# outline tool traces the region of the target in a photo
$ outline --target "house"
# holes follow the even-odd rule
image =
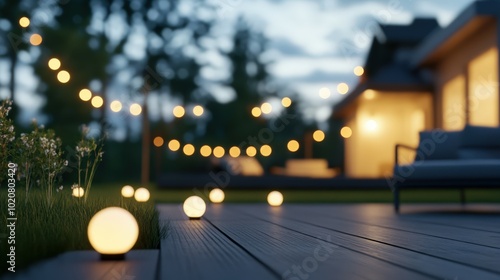
[[[392,175],[392,168],[394,164],[394,147],[397,143],[418,146],[418,131],[436,128],[448,130],[460,130],[467,124],[490,126],[498,126],[500,122],[499,105],[499,66],[498,48],[500,41],[499,31],[500,1],[484,0],[473,3],[445,28],[441,28],[435,19],[416,18],[410,25],[380,25],[381,32],[375,36],[364,66],[365,72],[358,84],[344,99],[334,106],[334,118],[341,118],[344,124],[351,129],[352,135],[344,141],[344,172],[347,177],[356,178],[378,178]]]

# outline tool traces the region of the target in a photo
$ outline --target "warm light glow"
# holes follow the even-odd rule
[[[179,150],[180,148],[180,142],[178,140],[174,139],[170,140],[168,144],[168,148],[172,151],[174,151],[174,152]]]
[[[189,196],[185,201],[183,205],[183,209],[186,215],[191,219],[198,219],[202,217],[205,212],[206,208],[206,205],[204,201],[201,197],[197,196]]]
[[[185,111],[184,107],[183,107],[179,105],[177,106],[175,106],[173,110],[173,115],[178,118],[180,118],[184,116],[185,115]]]
[[[298,150],[300,146],[298,142],[299,141],[294,140],[290,140],[287,145],[287,147],[290,152],[294,152],[298,151]]]
[[[349,86],[345,83],[341,83],[337,85],[337,92],[341,94],[346,94],[349,90]]]
[[[274,206],[280,206],[283,202],[284,199],[282,194],[280,192],[276,191],[273,191],[269,193],[267,197],[267,202],[268,200],[269,205]]]
[[[362,76],[364,73],[364,68],[361,66],[356,66],[353,71],[356,76]]]
[[[325,134],[324,132],[320,130],[316,130],[313,134],[313,139],[317,142],[322,142],[325,138]]]
[[[201,116],[204,112],[204,110],[202,106],[198,105],[194,107],[193,110],[193,114],[196,116]]]
[[[346,139],[350,138],[352,135],[352,129],[350,127],[344,126],[346,127],[343,127],[340,131],[341,136]]]
[[[363,97],[368,100],[370,100],[374,99],[376,94],[374,90],[369,90],[371,89],[367,90],[363,93]]]
[[[136,220],[133,215],[123,208],[115,207],[108,207],[96,213],[89,222],[87,233],[91,246],[98,252],[105,255],[117,255],[127,253],[136,243],[139,233],[139,228]]]
[[[110,103],[110,108],[113,112],[117,112],[121,111],[122,107],[122,103],[120,101],[116,100]]]
[[[220,146],[218,146],[213,149],[213,155],[217,158],[222,158],[224,156],[225,152],[224,148]]]
[[[129,185],[126,185],[122,187],[121,191],[121,195],[126,198],[130,198],[133,197],[135,192],[133,187]]]
[[[251,146],[249,146],[248,148],[247,146],[246,152],[247,156],[252,157],[254,157],[257,153],[257,149],[255,147]]]
[[[208,157],[210,156],[212,152],[212,148],[211,147],[207,145],[203,145],[200,149],[200,154],[204,157]]]
[[[216,189],[211,190],[209,194],[209,198],[212,203],[222,203],[225,197],[225,196],[224,192],[220,189],[218,188],[214,188]]]
[[[164,139],[162,137],[158,136],[154,138],[153,143],[156,147],[161,147],[164,143]]]
[[[61,64],[60,60],[56,58],[51,58],[48,62],[48,67],[52,70],[58,70],[60,68]]]
[[[102,107],[102,106],[104,102],[102,98],[103,97],[98,96],[94,96],[91,101],[92,106],[96,108],[98,108]]]
[[[240,156],[241,152],[240,148],[235,146],[234,146],[230,148],[229,153],[231,157],[236,158],[239,156]]]
[[[63,70],[59,72],[58,71],[57,77],[58,81],[62,83],[66,83],[70,80],[70,76],[69,72],[68,72],[64,70]]]
[[[272,152],[272,148],[268,145],[264,145],[260,147],[260,151],[261,155],[265,157],[270,156]]]
[[[319,96],[324,99],[326,99],[330,97],[331,93],[329,89],[325,87],[321,87],[323,88],[320,88],[319,92]]]
[[[251,112],[252,116],[256,117],[260,117],[262,113],[261,109],[258,107],[254,107]]]
[[[21,17],[19,20],[19,25],[24,28],[28,27],[30,24],[30,19],[26,17]]]
[[[190,156],[194,154],[195,150],[195,147],[191,144],[185,144],[183,148],[183,152],[186,156]]]
[[[43,39],[41,35],[35,33],[31,35],[29,41],[30,39],[30,43],[34,46],[37,46],[41,44]]]
[[[138,188],[135,192],[134,197],[137,202],[146,202],[148,201],[150,197],[150,193],[148,189],[141,187],[142,188]]]
[[[141,114],[142,110],[142,109],[141,105],[140,105],[136,103],[130,105],[129,110],[132,115],[137,116]]]
[[[261,106],[260,108],[263,114],[270,114],[272,111],[272,105],[269,103],[268,102],[264,102]]]
[[[292,102],[292,101],[289,97],[286,97],[282,98],[281,102],[282,106],[287,108],[287,107],[291,106]]]
[[[368,131],[373,131],[377,130],[378,126],[378,124],[375,120],[371,119],[366,122],[365,126]]]
[[[82,89],[81,91],[80,89],[79,96],[82,101],[88,101],[92,98],[92,94],[90,90],[86,89]]]
[[[84,196],[84,189],[81,187],[77,187],[72,190],[72,196],[77,197],[79,198]]]

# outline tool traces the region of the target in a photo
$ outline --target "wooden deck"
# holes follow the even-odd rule
[[[184,216],[180,205],[158,204],[161,219],[170,221],[169,235],[161,244],[158,279],[287,279],[291,280],[306,279],[500,279],[500,205],[468,205],[463,208],[458,204],[442,205],[403,205],[402,215],[395,215],[390,204],[287,204],[276,209],[263,204],[209,205],[204,217],[197,221],[189,220]]]

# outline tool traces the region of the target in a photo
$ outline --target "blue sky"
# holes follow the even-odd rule
[[[474,0],[319,0],[315,1],[307,0],[211,0],[217,7],[217,26],[214,31],[222,37],[229,35],[237,17],[243,16],[249,26],[258,30],[262,30],[269,40],[269,56],[274,61],[269,70],[277,81],[299,94],[300,103],[307,117],[321,121],[326,120],[331,113],[331,106],[342,97],[334,92],[338,83],[345,82],[354,87],[358,79],[352,72],[355,66],[362,65],[372,39],[375,22],[387,24],[406,24],[411,22],[414,17],[436,17],[442,26],[446,26],[461,11]],[[23,107],[30,109],[32,113],[25,115],[25,119],[29,119],[35,115],[33,113],[43,100],[33,94],[37,83],[30,67],[22,66],[18,68],[19,88],[17,103]],[[171,115],[171,109],[176,105],[174,100],[166,100],[165,112],[150,111],[156,117]],[[220,69],[227,69],[228,64],[216,56],[205,56]],[[322,86],[331,89],[332,95],[326,102],[317,93]],[[0,63],[0,72],[7,72],[7,63]],[[7,84],[7,75],[0,75],[0,82]],[[205,71],[205,75],[219,75],[217,71]],[[223,90],[213,89],[221,94],[220,99],[225,99]],[[0,91],[0,97],[5,96],[9,93],[5,90]],[[20,61],[29,61],[31,57],[20,57]],[[117,94],[123,89],[117,88],[113,90]],[[150,102],[159,102],[153,98]]]
[[[411,22],[414,17],[436,17],[442,26],[445,26],[474,0],[322,0],[315,1],[301,0],[256,0],[252,1],[234,0],[215,0],[219,8],[219,17],[222,24],[228,24],[242,14],[249,24],[263,31],[269,39],[274,62],[270,69],[272,74],[281,82],[299,93],[307,116],[322,120],[326,119],[331,112],[331,105],[342,97],[334,92],[339,82],[346,82],[352,87],[356,84],[357,78],[352,71],[355,66],[362,65],[372,39],[374,22],[388,24],[406,24]],[[318,92],[321,87],[328,87],[333,94],[327,103],[319,97]]]

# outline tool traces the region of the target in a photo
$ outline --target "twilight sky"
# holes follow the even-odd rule
[[[214,0],[219,6],[219,17],[222,25],[230,24],[236,17],[243,15],[249,24],[263,31],[270,40],[274,63],[270,69],[272,74],[282,82],[299,93],[305,103],[312,105],[304,108],[309,117],[315,115],[316,119],[325,120],[331,112],[331,104],[339,100],[340,96],[336,92],[337,83],[346,82],[352,87],[357,83],[357,78],[352,72],[354,67],[363,64],[365,56],[371,43],[375,22],[399,24],[408,24],[416,17],[436,17],[441,25],[445,26],[474,0],[322,0],[311,1],[307,0],[255,0],[251,1],[237,0]],[[331,89],[332,95],[326,103],[317,93],[322,86]]]
[[[319,121],[326,120],[331,113],[331,106],[341,98],[336,92],[337,83],[345,82],[353,89],[358,79],[353,73],[353,68],[358,65],[362,65],[372,39],[376,23],[408,24],[416,17],[436,17],[442,26],[446,26],[460,12],[475,0],[297,0],[211,0],[217,7],[217,24],[213,31],[222,38],[230,35],[236,19],[242,16],[250,27],[263,31],[270,43],[268,56],[274,61],[269,70],[278,82],[299,94],[299,100],[293,100],[301,104],[307,118]],[[21,65],[18,70],[18,104],[27,109],[23,119],[29,120],[36,115],[36,110],[43,100],[34,94],[37,82],[30,67]],[[215,65],[214,69],[206,69],[201,73],[208,78],[227,74],[228,64],[216,55],[205,56]],[[152,118],[172,119],[171,110],[176,104],[174,100],[165,100],[164,112],[151,110]],[[330,89],[332,96],[325,101],[319,97],[318,92],[322,86]],[[215,88],[212,93],[227,101],[231,94],[219,88]],[[0,73],[6,73],[9,65],[0,61]],[[118,96],[123,89],[115,88],[110,91],[110,96]],[[6,88],[0,88],[0,97],[8,97],[8,92]],[[0,83],[5,85],[8,80],[7,75],[0,75]],[[21,55],[20,61],[29,61],[30,57]],[[149,103],[158,103],[158,99],[150,98]],[[141,49],[132,45],[130,49]],[[130,53],[141,55],[136,51]],[[141,129],[138,122],[136,128]]]

